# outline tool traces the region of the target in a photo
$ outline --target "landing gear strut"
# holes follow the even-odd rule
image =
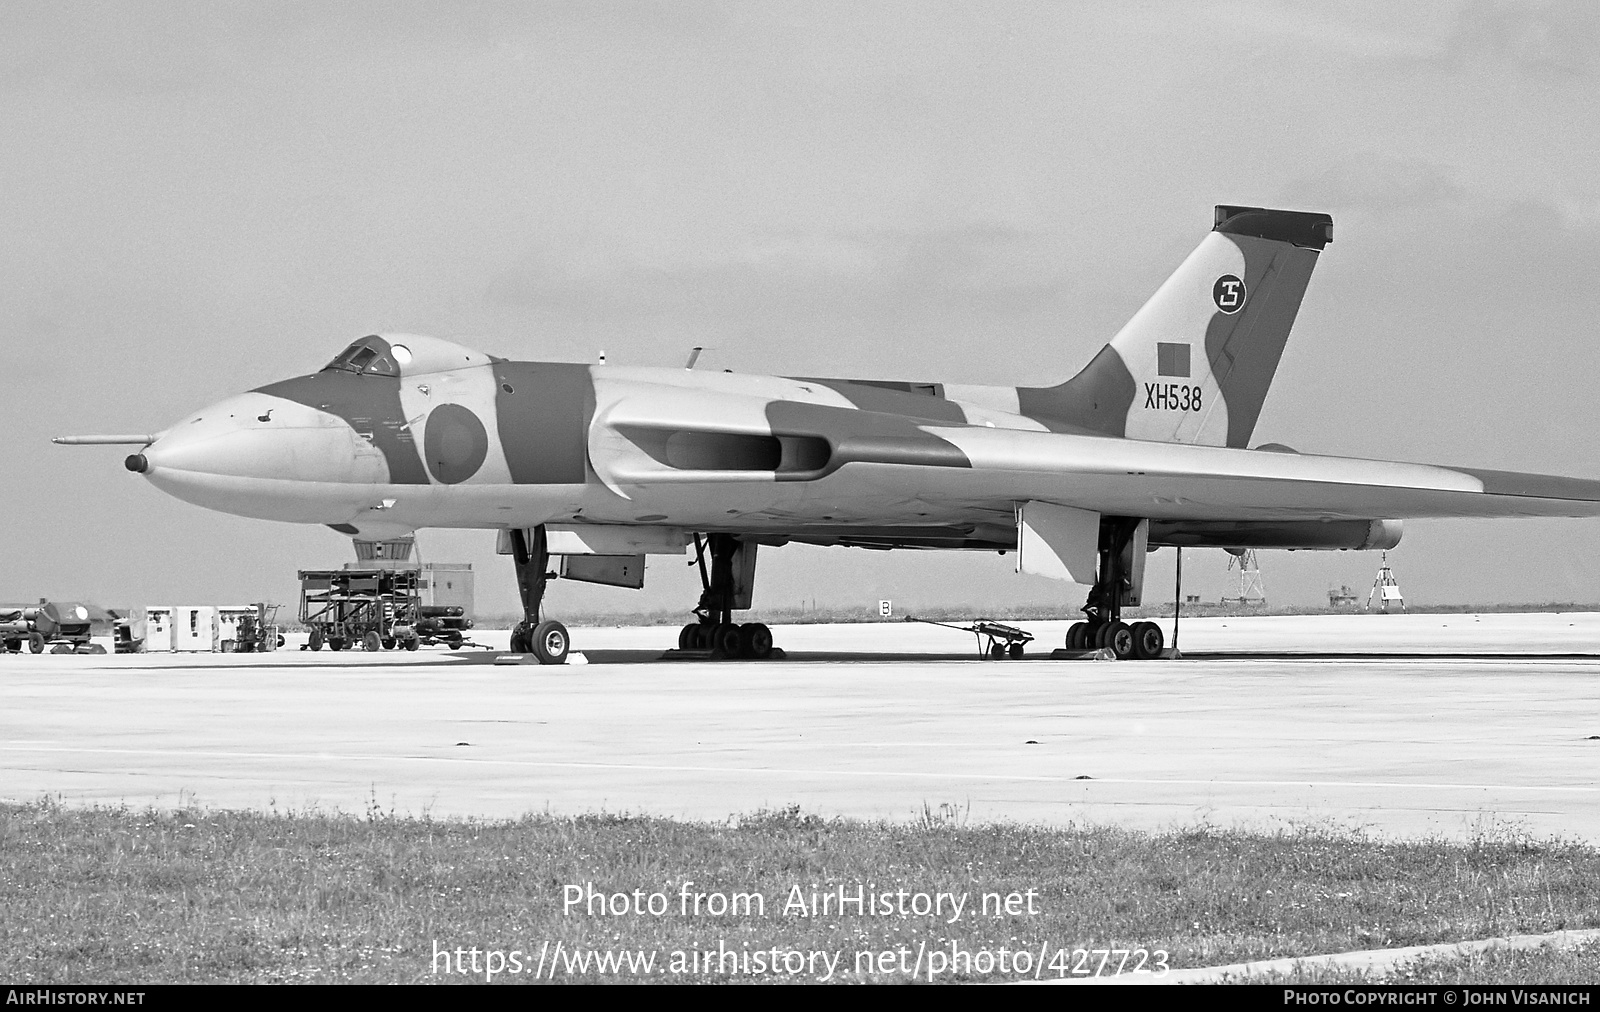
[[[523,606],[524,618],[513,630],[510,643],[512,653],[533,653],[542,664],[564,664],[570,644],[567,628],[555,620],[541,620],[540,609],[547,583],[553,574],[548,572],[549,558],[545,526],[534,527],[531,545],[524,529],[514,528],[509,532],[520,598]]]
[[[768,659],[774,652],[771,630],[763,623],[733,623],[733,611],[750,609],[757,547],[754,542],[742,542],[731,534],[710,534],[703,541],[698,534],[695,538],[696,562],[700,571],[703,591],[694,613],[698,620],[685,625],[679,634],[678,649],[686,651],[707,651],[715,658]]]
[[[1156,658],[1164,646],[1163,632],[1156,623],[1143,621],[1130,625],[1120,620],[1123,605],[1138,605],[1142,582],[1144,555],[1146,551],[1148,523],[1137,518],[1107,517],[1101,520],[1098,551],[1097,577],[1083,609],[1087,621],[1074,623],[1068,630],[1065,646],[1069,650],[1109,649],[1118,660]]]

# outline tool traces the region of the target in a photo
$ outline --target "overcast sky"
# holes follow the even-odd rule
[[[0,600],[85,598],[114,606],[296,598],[295,569],[352,559],[348,541],[331,531],[223,516],[169,498],[121,467],[125,449],[51,446],[56,433],[154,431],[223,396],[318,368],[356,336],[384,329],[434,333],[512,358],[676,365],[699,343],[705,367],[776,373],[1036,385],[1066,379],[1091,357],[1205,234],[1216,202],[1330,211],[1336,222],[1254,437],[1308,451],[1600,477],[1596,378],[1600,373],[1600,6],[1587,3],[762,4],[758,3],[30,4],[9,0],[0,13]],[[1407,596],[1420,602],[1600,601],[1600,522],[1412,522],[1392,560]],[[896,599],[905,606],[1082,600],[1069,586],[1012,575],[1010,556],[764,549],[757,605]],[[1376,554],[1262,553],[1267,589],[1276,604],[1316,603],[1332,582],[1370,587]],[[699,586],[678,561],[653,559],[646,594],[557,584],[551,608],[690,607]],[[514,608],[511,570],[485,532],[423,532],[425,558],[476,564],[481,612]],[[1215,598],[1227,577],[1222,552],[1190,552],[1184,562],[1190,589]],[[1171,550],[1152,556],[1151,578],[1170,588]]]

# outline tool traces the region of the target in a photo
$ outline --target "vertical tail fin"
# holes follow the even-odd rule
[[[1085,369],[1066,383],[1050,388],[1021,388],[1018,393],[1021,411],[1055,428],[1087,430],[1149,440],[1243,447],[1247,446],[1320,251],[1332,240],[1332,218],[1327,214],[1217,205],[1214,229]]]

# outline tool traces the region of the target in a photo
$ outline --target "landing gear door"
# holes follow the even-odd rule
[[[1149,520],[1140,520],[1129,537],[1123,551],[1121,570],[1124,575],[1121,602],[1123,606],[1133,607],[1140,606],[1148,545]]]
[[[1100,513],[1038,501],[1029,501],[1017,506],[1017,572],[1044,576],[1087,586],[1095,585],[1100,535]]]
[[[635,589],[642,589],[644,583],[645,555],[562,555],[559,572],[560,578],[597,584]]]
[[[752,542],[739,542],[732,559],[732,573],[733,581],[730,608],[734,610],[747,610],[752,608],[754,583],[758,543]]]

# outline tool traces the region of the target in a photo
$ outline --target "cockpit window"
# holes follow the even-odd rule
[[[389,343],[376,335],[363,338],[353,343],[325,367],[323,371],[335,370],[363,374],[397,377],[399,373]]]

